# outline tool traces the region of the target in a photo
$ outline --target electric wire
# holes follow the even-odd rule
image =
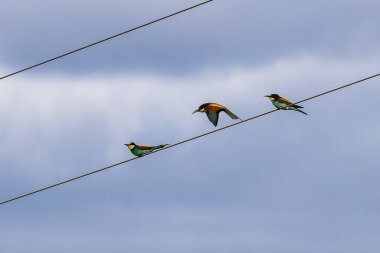
[[[0,80],[4,79],[23,72],[37,67],[48,63],[64,57],[70,55],[88,48],[115,38],[126,34],[131,32],[142,28],[153,24],[163,20],[177,15],[190,10],[206,4],[213,1],[214,0],[208,0],[176,12],[162,17],[146,23],[125,31],[119,33],[98,41],[92,43],[81,47],[76,49],[62,54],[44,61],[19,70],[9,74],[0,77]]]
[[[101,172],[106,170],[147,156],[185,143],[201,138],[214,133],[219,132],[224,130],[247,122],[267,115],[280,110],[281,109],[276,109],[248,118],[239,122],[235,123],[216,129],[194,137],[189,138],[184,140],[164,147],[158,150],[148,153],[142,157],[135,157],[130,159],[115,163],[111,165],[83,174],[61,182],[29,192],[7,200],[0,202],[0,206],[1,205],[23,198],[49,189],[71,182],[79,179],[96,173]],[[343,89],[379,76],[380,76],[380,73],[374,75],[349,83],[327,91],[318,94],[304,99],[299,101],[293,104],[297,104],[320,97],[333,92]]]

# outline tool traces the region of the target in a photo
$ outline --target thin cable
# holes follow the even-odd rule
[[[84,46],[74,50],[64,53],[60,55],[41,62],[36,64],[17,71],[6,75],[1,77],[0,76],[0,80],[4,79],[9,77],[20,73],[34,68],[67,56],[77,52],[88,48],[107,41],[131,32],[142,28],[163,20],[177,15],[195,8],[206,4],[213,1],[214,0],[208,0],[176,12],[141,25],[120,33],[111,36],[101,40],[95,42]]]
[[[43,188],[27,193],[13,198],[2,202],[1,201],[0,205],[13,201],[14,201],[18,199],[23,198],[27,196],[32,195],[45,190],[56,187],[60,185],[65,184],[78,179],[103,171],[122,164],[132,161],[141,157],[135,157],[118,163],[113,164],[103,168],[89,172],[73,178],[57,183]]]
[[[326,94],[334,92],[348,87],[359,83],[376,77],[379,76],[380,76],[380,73],[373,75],[350,83],[336,88],[319,94],[305,99],[299,101],[293,104],[303,103],[301,102],[303,102],[314,99],[321,96],[326,95]]]
[[[137,159],[142,158],[143,157],[135,157],[133,158],[116,163],[100,169],[95,170],[67,180],[45,187],[39,189],[16,197],[0,202],[0,206],[1,205],[23,198],[58,186],[68,183],[87,176],[100,172],[104,171],[113,167],[127,163]],[[276,109],[269,111],[249,118],[236,123],[225,126],[212,131],[207,132],[203,134],[172,144],[160,149],[146,154],[144,157],[174,147],[206,136],[226,129],[231,127],[236,126],[261,117],[265,116],[274,112],[279,111],[279,109]],[[313,96],[307,98],[299,101],[293,104],[298,104],[307,101],[348,87],[376,77],[380,75],[380,73],[373,75],[344,85]]]

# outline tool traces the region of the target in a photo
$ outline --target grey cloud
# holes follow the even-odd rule
[[[379,224],[378,213],[380,206],[376,201],[378,184],[377,155],[379,148],[376,111],[367,95],[379,93],[375,81],[371,81],[366,86],[352,88],[305,104],[305,109],[311,114],[309,118],[295,112],[279,112],[251,123],[182,146],[76,182],[2,207],[2,250],[16,252],[39,252],[76,250],[80,252],[118,252],[127,250],[147,252],[154,248],[156,252],[176,252],[181,249],[186,252],[226,252],[234,249],[239,252],[253,251],[270,252],[302,252],[310,250],[314,252],[356,252],[360,250],[373,253],[379,251],[376,233]],[[37,173],[50,169],[56,171],[57,180],[61,177],[57,171],[66,169],[61,161],[76,167],[78,171],[70,170],[75,175],[87,167],[97,166],[108,160],[108,152],[117,149],[110,147],[107,126],[94,124],[95,132],[85,133],[91,126],[78,124],[78,129],[84,132],[83,138],[72,139],[69,132],[62,132],[64,142],[59,154],[55,154],[56,143],[46,143],[46,157],[58,155],[57,163],[51,160],[41,168],[39,163],[30,162],[27,152],[35,154],[33,148],[20,148],[21,152],[9,157],[6,163],[11,168],[18,169],[8,162],[22,156],[29,162],[28,169]],[[29,180],[20,175],[16,183],[13,176],[2,182],[2,196],[33,188],[45,183]],[[173,133],[163,127],[156,130],[163,138],[173,138]],[[25,135],[25,143],[37,143],[39,135]],[[131,156],[120,144],[120,151],[116,151],[118,159]],[[145,128],[141,135],[148,139],[157,137]],[[263,105],[272,108],[268,101],[263,99]],[[213,129],[206,121],[202,128]],[[228,123],[228,118],[221,118],[221,123]],[[151,121],[147,118],[144,122],[149,125]],[[94,133],[96,141],[91,142]]]
[[[160,252],[359,252],[374,253],[379,251],[378,236],[379,219],[378,182],[379,118],[374,102],[380,91],[375,79],[364,84],[303,104],[310,117],[293,112],[277,112],[261,119],[187,144],[13,203],[0,207],[1,237],[0,251],[5,252]],[[378,54],[368,55],[373,51],[377,34],[365,32],[376,24],[378,4],[372,1],[267,2],[239,1],[216,1],[208,7],[118,41],[36,71],[35,76],[29,75],[4,81],[0,92],[1,171],[0,196],[4,199],[132,156],[122,144],[131,139],[145,144],[174,141],[214,129],[203,115],[191,115],[194,106],[207,99],[217,100],[227,104],[243,118],[274,108],[263,96],[269,92],[277,92],[296,100],[376,72]],[[60,34],[47,34],[51,27],[41,27],[40,33],[53,41],[62,41],[60,45],[40,44],[34,35],[19,33],[18,41],[29,41],[33,51],[15,40],[11,33],[20,31],[21,24],[13,24],[16,29],[6,31],[9,36],[1,42],[7,68],[35,60],[40,52],[53,52],[89,39],[88,34],[109,30],[99,26],[104,20],[81,11],[66,18],[67,4],[81,4],[71,1],[54,7],[53,15],[62,25]],[[15,13],[21,14],[29,28],[42,23],[42,14],[31,12],[36,8],[13,1],[1,6],[8,11],[1,20],[14,20]],[[108,22],[116,30],[125,26],[115,21],[122,17],[124,2],[112,2],[115,6],[92,2],[91,8],[97,13],[118,11]],[[203,68],[201,74],[188,76],[168,75],[166,71]],[[84,22],[85,27],[76,27],[72,34],[67,33],[82,15],[90,21],[99,19],[98,27],[90,27],[91,22]],[[109,75],[107,68],[128,72],[132,64],[141,75]],[[154,1],[149,13],[154,15],[165,6]],[[136,13],[142,6],[135,1],[130,14],[141,19]],[[51,71],[67,71],[71,75],[45,75]],[[221,116],[221,126],[231,122],[227,117]],[[145,70],[158,68],[160,72],[157,76]],[[52,1],[41,2],[51,11]],[[98,75],[83,75],[90,68]],[[130,60],[131,51],[141,62]],[[83,37],[74,35],[89,30]],[[152,49],[152,34],[157,38]],[[39,53],[32,57],[25,52]],[[170,102],[182,107],[168,106]]]
[[[134,33],[127,36],[70,57],[59,63],[54,63],[35,74],[40,74],[46,71],[82,73],[93,72],[139,72],[147,70],[155,72],[165,71],[172,74],[192,73],[210,66],[229,68],[236,65],[256,66],[273,61],[279,58],[305,54],[333,55],[338,58],[367,56],[376,54],[376,41],[379,36],[377,28],[379,3],[372,1],[320,1],[316,2],[304,1],[242,1],[217,1],[183,15]],[[69,1],[58,4],[42,0],[34,5],[27,5],[17,9],[12,2],[5,6],[6,14],[1,18],[2,23],[7,24],[1,44],[5,61],[14,68],[29,65],[38,61],[120,31],[161,15],[196,3],[196,1],[188,1],[174,4],[170,1],[166,4],[157,5],[156,1],[145,2],[135,1],[112,1],[105,3],[75,2]]]

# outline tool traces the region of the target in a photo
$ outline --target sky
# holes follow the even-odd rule
[[[221,103],[243,119],[271,110],[274,106],[263,96],[274,92],[296,101],[379,72],[380,66],[378,43],[380,39],[379,20],[380,2],[372,0],[340,0],[302,1],[216,0],[206,5],[76,54],[0,81],[0,131],[2,135],[0,149],[0,200],[4,200],[133,157],[123,144],[131,141],[146,145],[173,143],[215,129],[204,114],[190,114],[201,104],[209,101]],[[303,103],[304,109],[310,116],[291,111],[279,111],[261,118],[117,167],[0,207],[0,251],[16,253],[67,252],[158,252],[220,253],[227,252],[298,253],[379,252],[380,203],[378,187],[380,138],[378,132],[380,121],[375,103],[380,90],[376,77],[358,85]],[[143,1],[1,0],[0,71],[1,76],[49,58],[195,4],[200,1],[147,0]],[[219,127],[236,122],[221,114]]]

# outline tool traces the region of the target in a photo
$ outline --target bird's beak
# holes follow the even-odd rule
[[[195,114],[194,113],[198,112],[198,110],[196,110],[191,114]]]
[[[264,97],[269,97],[267,98],[271,97],[269,95],[265,95]]]

